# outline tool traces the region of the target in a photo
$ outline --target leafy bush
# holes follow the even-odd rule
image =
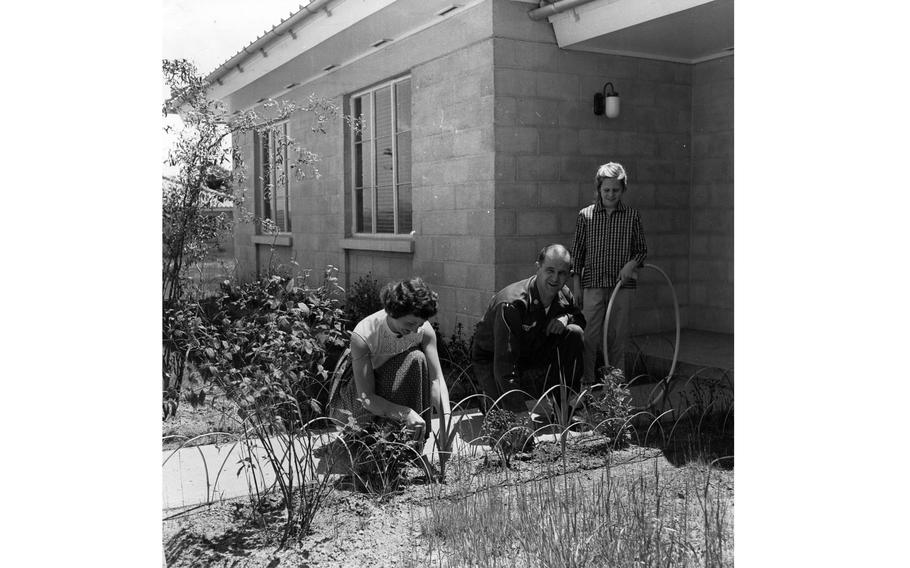
[[[587,422],[593,426],[595,431],[608,437],[613,443],[615,447],[624,447],[631,441],[631,429],[629,425],[629,418],[632,414],[632,399],[622,370],[615,367],[608,367],[603,370],[602,382],[586,394],[583,401],[587,412]]]
[[[321,417],[331,379],[328,369],[346,346],[348,335],[343,326],[343,314],[336,298],[337,284],[334,267],[327,268],[322,286],[310,289],[305,282],[277,276],[244,285],[222,284],[222,295],[164,310],[164,341],[169,351],[184,353],[189,364],[189,381],[202,392],[215,386],[236,404],[243,427],[242,439],[248,455],[255,453],[254,445],[260,447],[273,470],[287,512],[285,539],[293,532],[306,531],[327,492],[331,490],[327,476],[317,480],[310,470],[312,444],[299,442],[313,437],[312,421]],[[267,499],[264,483],[251,487],[251,498],[258,507]],[[259,467],[249,459],[242,467],[255,483]],[[204,395],[196,392],[195,399],[204,400]]]
[[[359,278],[350,286],[345,299],[345,318],[347,322],[348,329],[352,330],[363,318],[383,308],[380,296],[380,292],[383,285],[369,274]]]
[[[375,420],[365,425],[358,425],[355,420],[350,420],[334,443],[332,459],[336,468],[341,464],[346,471],[351,474],[358,489],[371,493],[383,495],[398,490],[406,480],[406,472],[408,465],[419,459],[423,448],[423,441],[414,439],[413,432],[404,425],[388,420]]]
[[[515,413],[505,409],[493,408],[485,415],[481,430],[481,436],[483,441],[488,444],[499,454],[502,463],[507,469],[510,465],[510,458],[517,453],[532,450],[535,444],[532,430],[525,424],[518,419]]]

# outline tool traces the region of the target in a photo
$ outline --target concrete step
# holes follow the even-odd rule
[[[627,354],[627,363],[631,368],[630,388],[633,398],[633,404],[638,408],[649,408],[654,415],[660,415],[669,410],[661,421],[675,421],[687,415],[701,415],[730,412],[733,405],[733,335],[698,330],[682,329],[680,337],[680,344],[672,379],[668,382],[664,381],[671,369],[675,342],[675,332],[641,335],[633,337],[633,347]]]

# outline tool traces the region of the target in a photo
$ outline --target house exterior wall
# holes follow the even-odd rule
[[[688,262],[690,147],[692,70],[690,65],[559,49],[547,20],[535,22],[525,16],[526,6],[516,2],[498,1],[494,3],[495,128],[496,164],[496,288],[531,274],[537,250],[553,241],[572,247],[578,210],[594,201],[594,176],[599,165],[613,160],[623,164],[629,177],[629,189],[623,201],[640,210],[649,249],[648,260],[668,273],[675,286],[685,318],[688,289]],[[658,272],[644,271],[636,295],[635,333],[672,329],[674,322],[671,292]],[[621,115],[615,119],[593,115],[593,96],[608,80],[622,96]]]
[[[469,333],[493,292],[494,182],[493,113],[493,55],[491,11],[492,2],[485,2],[437,25],[388,46],[341,69],[289,92],[284,98],[303,103],[311,93],[328,98],[346,112],[349,94],[406,74],[411,76],[412,190],[415,235],[412,253],[342,248],[341,240],[351,237],[350,163],[345,151],[351,140],[341,120],[330,123],[325,134],[311,133],[312,118],[304,114],[290,120],[290,135],[301,145],[319,155],[320,178],[290,181],[292,233],[288,245],[276,247],[276,262],[295,261],[299,267],[319,271],[328,264],[338,267],[345,287],[368,273],[381,282],[419,274],[440,294],[439,324],[449,331],[461,320]],[[255,242],[253,224],[237,224],[235,243],[238,259],[238,274],[248,279],[265,270],[272,246]],[[294,59],[275,72],[283,77],[280,81],[268,74],[227,99],[228,108],[244,108],[287,79],[288,70],[307,61]],[[249,168],[247,186],[248,206],[253,202],[252,139],[240,140]]]
[[[689,326],[694,328],[727,333],[733,333],[733,265],[734,137],[734,57],[730,56],[694,65],[693,78],[692,181],[692,216]]]
[[[440,294],[439,324],[446,335],[460,322],[469,336],[491,297],[499,288],[533,273],[536,251],[554,241],[571,247],[578,210],[593,201],[596,166],[611,160],[623,163],[630,177],[625,202],[640,210],[649,248],[649,261],[669,273],[681,304],[682,326],[732,332],[732,57],[694,65],[559,49],[549,22],[529,20],[527,4],[505,0],[489,0],[289,92],[285,97],[303,103],[312,92],[329,99],[346,111],[350,94],[408,73],[411,79],[413,235],[413,253],[342,248],[342,240],[351,237],[349,135],[341,121],[330,122],[326,134],[312,134],[309,116],[292,118],[289,134],[320,157],[320,178],[290,181],[292,235],[272,253],[270,244],[255,243],[253,224],[238,223],[234,234],[239,276],[251,278],[269,262],[293,262],[318,274],[325,265],[338,266],[345,287],[370,272],[379,282],[419,274]],[[672,295],[659,273],[644,271],[636,297],[635,334],[673,329]],[[288,80],[288,71],[307,64],[304,54],[273,72],[227,97],[228,108],[245,108]],[[622,98],[622,114],[614,120],[592,114],[592,98],[610,80]],[[253,205],[252,139],[240,139],[248,164],[248,205]]]

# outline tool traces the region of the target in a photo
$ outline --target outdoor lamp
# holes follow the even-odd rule
[[[620,98],[618,93],[614,91],[612,82],[606,82],[603,88],[603,92],[594,94],[594,115],[605,115],[609,118],[614,118],[618,116],[620,111]],[[610,93],[606,91],[608,85],[610,88]]]

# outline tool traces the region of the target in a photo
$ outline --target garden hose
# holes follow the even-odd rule
[[[644,264],[643,267],[652,269],[658,272],[663,276],[670,288],[672,295],[674,307],[675,323],[675,341],[673,355],[670,368],[666,377],[660,382],[663,386],[662,394],[660,395],[661,401],[661,406],[663,406],[669,392],[669,385],[674,373],[678,358],[681,330],[680,322],[679,303],[675,289],[668,275],[661,269],[653,264]],[[606,310],[603,327],[603,348],[605,364],[609,367],[608,344],[609,318],[615,299],[622,285],[621,278],[617,283],[610,297]]]

